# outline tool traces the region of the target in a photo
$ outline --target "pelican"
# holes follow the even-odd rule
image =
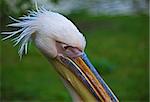
[[[28,43],[31,41],[35,43],[35,45],[54,67],[55,69],[59,74],[64,84],[69,91],[70,95],[72,96],[72,100],[75,102],[119,102],[115,95],[113,93],[96,70],[92,64],[90,62],[85,52],[84,51],[86,45],[86,41],[84,36],[82,34],[72,22],[61,14],[47,10],[43,8],[38,8],[35,10],[31,11],[30,10],[28,14],[17,19],[10,17],[10,18],[15,22],[8,25],[8,26],[12,27],[16,27],[20,29],[14,31],[6,32],[2,32],[2,34],[4,34],[9,35],[2,39],[4,40],[7,39],[11,37],[16,36],[11,40],[15,42],[14,46],[20,44],[20,47],[18,51],[20,58],[22,58],[23,54],[27,54]],[[19,34],[18,36],[15,34]]]

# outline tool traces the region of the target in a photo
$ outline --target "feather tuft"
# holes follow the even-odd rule
[[[8,35],[1,40],[3,40],[10,39],[8,38],[15,37],[10,41],[12,41],[16,44],[12,45],[15,46],[19,44],[20,44],[20,49],[19,47],[18,53],[20,57],[20,60],[24,54],[27,54],[28,47],[28,43],[32,40],[31,37],[34,32],[36,32],[35,25],[37,17],[41,15],[41,13],[48,12],[49,12],[49,11],[43,8],[38,8],[36,4],[36,11],[32,10],[33,11],[28,11],[28,14],[21,17],[18,18],[20,19],[16,19],[10,16],[9,17],[10,19],[14,21],[15,22],[7,25],[9,27],[19,27],[20,29],[15,31],[7,32],[3,32],[0,34],[4,35]],[[19,33],[21,34],[18,34]]]

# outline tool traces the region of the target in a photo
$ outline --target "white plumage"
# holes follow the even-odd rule
[[[15,42],[14,46],[18,44],[20,44],[20,48],[18,52],[21,58],[25,51],[26,54],[29,41],[33,40],[36,45],[48,59],[55,67],[63,79],[66,86],[68,87],[71,94],[75,102],[90,102],[105,101],[109,102],[113,101],[114,102],[118,102],[117,98],[114,95],[99,75],[86,56],[84,52],[84,50],[86,43],[84,36],[83,36],[72,22],[65,17],[60,14],[45,10],[41,8],[36,11],[30,11],[28,15],[23,17],[21,17],[17,20],[11,17],[10,18],[16,22],[8,25],[9,26],[15,27],[19,27],[20,29],[16,31],[10,32],[4,32],[1,34],[5,34],[9,35],[2,40],[4,40],[16,35],[16,34],[20,33],[18,36],[13,39],[11,39]]]
[[[39,9],[36,10],[38,11],[30,11],[28,15],[23,17],[20,17],[19,20],[17,20],[11,17],[11,19],[15,21],[16,23],[9,24],[8,26],[17,27],[21,28],[20,29],[16,31],[10,32],[4,32],[1,34],[11,34],[5,38],[4,39],[4,40],[13,36],[17,34],[18,33],[20,33],[17,37],[12,40],[16,43],[13,45],[21,44],[18,52],[21,58],[22,54],[23,56],[24,49],[26,54],[27,52],[28,41],[33,40],[38,48],[43,51],[47,51],[46,53],[50,55],[51,57],[55,57],[57,56],[57,52],[55,44],[56,41],[63,43],[69,46],[76,47],[83,51],[85,47],[86,43],[85,39],[83,36],[72,22],[65,17],[58,13],[52,12],[42,8]]]

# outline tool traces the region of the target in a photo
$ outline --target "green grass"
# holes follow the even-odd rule
[[[130,101],[139,102],[148,102],[148,98],[149,96],[148,92],[149,88],[148,81],[148,76],[149,72],[148,67],[148,16],[121,16],[113,17],[109,16],[94,17],[88,16],[70,15],[71,20],[75,23],[82,33],[86,36],[87,42],[86,52],[88,55],[91,61],[98,70],[103,77],[106,82],[111,88],[115,93],[119,99],[124,102]],[[0,63],[2,64],[1,73],[1,99],[5,101],[23,102],[24,101],[32,101],[39,102],[37,101],[60,102],[70,102],[71,98],[61,82],[57,74],[53,68],[48,62],[34,46],[33,44],[29,47],[29,51],[28,55],[24,56],[23,60],[19,62],[19,58],[17,54],[17,48],[12,48],[12,42],[8,41],[3,41],[5,42],[1,42],[1,58]]]

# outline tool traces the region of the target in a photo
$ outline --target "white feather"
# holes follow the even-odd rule
[[[15,35],[17,37],[14,38],[11,40],[15,42],[14,46],[17,46],[15,45],[20,44],[20,48],[18,52],[20,57],[21,58],[24,53],[27,54],[28,42],[31,41],[33,32],[35,34],[36,34],[37,41],[34,37],[34,40],[38,48],[42,49],[41,47],[46,47],[43,49],[47,50],[48,50],[52,51],[50,52],[51,55],[55,53],[56,55],[56,52],[51,52],[54,51],[56,51],[53,46],[55,46],[54,40],[55,41],[59,41],[71,46],[81,48],[79,49],[84,50],[85,44],[86,44],[85,39],[72,22],[65,17],[60,14],[49,11],[43,8],[40,8],[36,7],[36,10],[38,11],[29,11],[29,14],[26,16],[20,17],[19,20],[18,20],[14,18],[10,17],[13,21],[16,21],[13,23],[8,25],[8,26],[15,27],[19,27],[20,29],[16,31],[9,32],[5,32],[1,33],[4,34],[9,35],[6,37],[2,39],[5,40]],[[17,36],[16,35],[16,34],[20,33],[21,34]],[[46,41],[47,40],[49,41]]]

